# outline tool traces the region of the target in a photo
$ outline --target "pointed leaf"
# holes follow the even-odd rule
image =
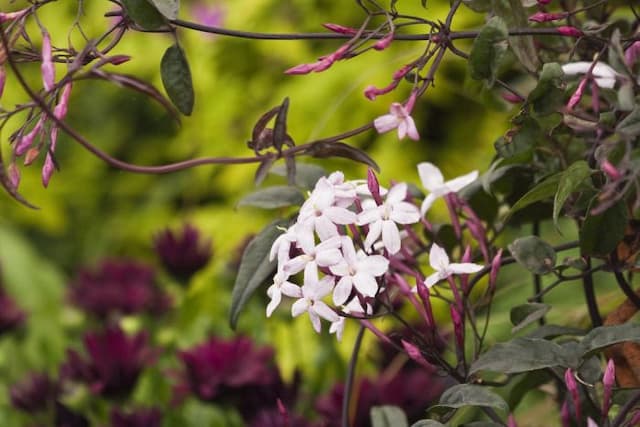
[[[492,0],[493,10],[496,15],[503,19],[509,28],[527,28],[530,24],[528,20],[528,14],[524,7],[521,0]],[[533,36],[525,36],[519,35],[508,38],[509,44],[518,59],[525,68],[530,72],[536,72],[540,64],[538,57],[537,50],[534,44]]]
[[[524,372],[558,366],[566,367],[571,365],[571,357],[563,347],[551,341],[533,338],[517,338],[505,343],[501,343],[497,344],[481,355],[472,365],[470,369],[470,373],[474,373],[483,370],[507,374],[511,374]]]
[[[517,262],[535,274],[546,274],[550,272],[554,269],[556,261],[556,254],[554,249],[546,242],[536,236],[529,236],[517,239],[508,247]]]
[[[604,212],[598,215],[589,215],[584,222],[580,230],[580,247],[582,255],[593,256],[602,256],[607,255],[613,251],[624,236],[624,232],[628,219],[627,209],[624,203],[621,201],[612,206]]]
[[[404,412],[400,407],[389,405],[385,405],[383,406],[376,406],[371,408],[370,412],[372,427],[408,427],[408,421]]]
[[[528,303],[511,308],[510,317],[511,322],[514,326],[512,329],[512,334],[520,330],[543,317],[552,307],[548,305],[539,303]]]
[[[253,206],[266,209],[273,209],[287,206],[302,205],[305,199],[303,195],[298,188],[291,186],[272,186],[252,193],[242,198],[237,205],[238,207],[245,206]]]
[[[562,78],[564,74],[561,67],[558,63],[547,63],[543,65],[537,86],[531,92],[528,97],[528,102],[532,105],[535,112],[541,115],[547,115],[558,111],[562,106],[564,102],[564,94]]]
[[[558,185],[558,189],[555,195],[554,201],[553,216],[554,225],[558,228],[558,223],[557,223],[560,212],[568,197],[582,185],[591,175],[591,170],[588,165],[584,160],[579,160],[568,167],[562,174]]]
[[[507,49],[507,42],[508,30],[504,21],[498,17],[493,17],[488,22],[481,30],[473,43],[469,58],[469,64],[470,74],[473,79],[480,80],[486,80],[490,87],[494,84],[499,66]]]
[[[155,30],[165,25],[165,20],[162,15],[157,9],[146,0],[122,0],[122,2],[126,15],[137,25],[143,29],[148,30]]]
[[[150,0],[155,7],[162,15],[168,19],[172,20],[177,18],[179,10],[179,4],[180,6],[179,0]]]
[[[274,127],[273,138],[274,147],[280,152],[282,150],[282,146],[288,138],[287,129],[287,117],[289,102],[289,98],[285,97],[280,107],[276,116]]]
[[[581,336],[585,334],[585,331],[577,328],[567,327],[551,324],[547,324],[540,327],[531,333],[526,336],[529,338],[552,339],[561,336]]]
[[[466,406],[473,406],[492,407],[505,412],[509,411],[508,406],[503,398],[486,387],[468,384],[459,384],[446,390],[441,396],[438,404],[429,410],[440,407],[455,408],[460,408]]]
[[[271,134],[271,139],[268,141],[264,141],[262,136],[264,132],[269,121],[279,113],[281,106],[276,106],[260,117],[256,123],[253,129],[252,134],[252,139],[249,143],[249,147],[259,151],[272,145],[273,145],[273,134]]]
[[[515,203],[505,217],[507,218],[511,217],[516,212],[534,203],[548,199],[552,197],[556,194],[562,174],[561,173],[557,173],[546,178],[530,190]]]
[[[640,106],[636,105],[634,109],[616,126],[616,132],[624,136],[625,137],[632,138],[640,135]]]
[[[612,326],[603,326],[595,328],[585,335],[580,344],[581,349],[584,353],[583,357],[590,353],[604,348],[617,343],[628,341],[640,341],[640,325],[629,323]]]
[[[191,114],[194,104],[194,93],[190,69],[187,59],[180,45],[174,44],[166,50],[161,61],[161,75],[163,84],[169,97],[178,110],[187,116]]]
[[[325,141],[320,141],[313,144],[307,148],[306,153],[317,158],[340,157],[346,158],[358,162],[363,163],[373,168],[378,173],[380,170],[377,164],[367,153],[360,149],[341,142]]]
[[[274,272],[276,267],[276,261],[269,261],[269,255],[272,244],[282,232],[278,227],[285,227],[289,224],[287,220],[279,220],[273,222],[265,227],[259,234],[255,236],[247,246],[243,254],[241,262],[233,289],[230,313],[230,325],[232,329],[235,329],[241,311],[251,296],[259,286],[266,282]]]

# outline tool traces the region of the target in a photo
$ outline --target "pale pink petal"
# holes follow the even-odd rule
[[[286,274],[291,275],[295,274],[303,270],[307,264],[312,260],[308,255],[303,254],[291,259],[285,263],[282,269]]]
[[[337,264],[330,266],[329,269],[334,275],[341,276],[346,276],[350,274],[350,267],[348,263],[346,262],[341,262]]]
[[[331,238],[339,235],[336,225],[325,215],[320,216],[315,218],[315,229],[319,236],[322,241],[327,240]]]
[[[400,121],[396,116],[391,114],[387,114],[379,117],[374,120],[374,126],[378,133],[385,133],[394,129],[398,127],[400,123]]]
[[[427,162],[422,163],[418,164],[418,171],[423,187],[428,190],[432,192],[444,184],[444,178],[440,170],[436,166],[431,163]]]
[[[482,265],[471,263],[450,263],[448,269],[452,274],[468,274],[475,273],[483,269]]]
[[[412,224],[418,222],[420,219],[420,213],[417,207],[411,203],[405,202],[401,202],[394,205],[390,217],[390,219],[397,223],[404,224]]]
[[[269,303],[266,308],[266,316],[271,318],[273,311],[277,308],[281,301],[281,294],[279,290],[275,284],[269,288],[267,293],[271,297],[271,301]],[[275,287],[275,289],[271,289]],[[271,292],[268,291],[271,290]]]
[[[356,225],[364,225],[369,224],[375,221],[380,221],[381,217],[380,211],[377,206],[373,206],[375,207],[365,210],[358,214]]]
[[[400,140],[404,139],[407,134],[408,129],[407,125],[407,121],[406,119],[402,119],[399,123],[397,128],[398,134],[398,139]]]
[[[438,244],[433,243],[430,251],[429,258],[429,262],[432,268],[438,271],[446,269],[449,266],[450,260],[445,250],[437,245]]]
[[[388,259],[381,255],[371,255],[361,260],[358,264],[358,270],[363,271],[372,276],[380,276],[384,274],[388,271],[389,263]]]
[[[427,288],[431,288],[434,285],[439,281],[441,280],[440,276],[437,272],[432,274],[425,279],[424,283]]]
[[[403,119],[409,116],[409,115],[406,109],[401,103],[395,102],[391,104],[390,109],[390,114],[393,115],[399,119]]]
[[[366,237],[364,244],[366,250],[369,250],[373,244],[377,241],[380,236],[382,232],[382,221],[377,221],[369,224],[369,231]]]
[[[352,239],[346,236],[343,236],[342,251],[345,261],[350,265],[355,265],[357,261],[357,256],[355,248]]]
[[[421,206],[420,212],[423,217],[428,210],[429,210],[432,205],[440,196],[435,195],[434,193],[430,193],[424,200]]]
[[[331,324],[329,332],[331,333],[335,333],[336,337],[336,339],[340,342],[342,339],[344,328],[345,323],[345,319],[346,318],[342,317],[337,321],[336,321]]]
[[[407,192],[407,183],[400,183],[393,186],[389,191],[386,197],[385,202],[394,205],[402,201],[406,198]]]
[[[405,120],[406,125],[407,129],[406,132],[410,139],[414,140],[416,141],[420,139],[420,137],[413,118],[409,115]]]
[[[308,300],[304,298],[301,298],[294,303],[291,308],[291,312],[293,317],[296,317],[309,310],[309,305],[310,305]]]
[[[450,192],[457,192],[473,182],[478,178],[478,171],[473,171],[469,173],[446,182],[445,185]]]
[[[378,290],[378,285],[374,277],[368,274],[364,273],[357,273],[353,278],[353,284],[360,293],[366,296],[373,297],[375,296]]]
[[[337,284],[333,291],[333,300],[334,304],[338,306],[344,304],[348,298],[351,293],[353,285],[352,280],[350,276],[345,276],[340,279]]]
[[[313,306],[313,311],[318,315],[323,318],[331,322],[335,322],[335,321],[339,320],[339,317],[335,311],[331,309],[328,305],[321,301],[316,301]]]
[[[337,224],[346,225],[355,223],[357,219],[357,215],[355,213],[344,208],[333,206],[334,207],[329,207],[323,210],[323,215],[326,215],[333,223]]]
[[[331,249],[327,250],[320,251],[316,256],[316,262],[319,266],[324,267],[328,267],[339,263],[343,259],[342,252],[338,249]]]
[[[287,281],[282,284],[281,283],[280,289],[281,293],[289,297],[297,298],[301,298],[303,295],[302,288],[288,281]]]
[[[317,333],[321,333],[321,323],[320,319],[316,313],[310,309],[308,312],[310,321],[311,321],[313,328]]]
[[[387,220],[382,222],[382,240],[385,247],[389,252],[390,254],[394,254],[400,251],[401,246],[401,242],[400,235],[398,229],[396,225],[393,221]]]
[[[334,278],[331,276],[326,276],[316,284],[311,290],[312,297],[314,300],[318,300],[326,296],[331,293],[334,288]]]

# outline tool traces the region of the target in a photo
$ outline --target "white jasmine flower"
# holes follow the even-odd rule
[[[271,299],[266,309],[266,316],[270,317],[275,309],[277,308],[280,303],[282,298],[282,294],[292,297],[294,297],[299,294],[299,287],[288,281],[288,275],[281,271],[278,271],[274,277],[272,285],[267,290],[267,294]]]
[[[390,113],[379,117],[374,120],[374,126],[378,133],[385,133],[394,129],[398,128],[398,135],[399,139],[403,139],[407,135],[414,140],[419,140],[419,135],[413,119],[405,107],[401,103],[393,102],[390,107]]]
[[[574,62],[563,65],[562,69],[565,75],[587,74],[591,68],[591,74],[599,87],[606,88],[614,88],[618,74],[614,69],[605,63],[601,62],[597,62],[594,66],[592,62],[579,61],[581,62]]]
[[[474,171],[460,177],[445,182],[441,171],[434,165],[428,162],[418,163],[418,171],[423,187],[430,192],[425,199],[422,204],[420,212],[423,216],[436,199],[450,193],[459,191],[477,179],[478,175],[478,171]]]
[[[304,270],[306,276],[311,269],[317,273],[317,267],[329,267],[342,261],[343,257],[339,249],[342,243],[342,236],[335,236],[316,245],[312,242],[305,241],[297,242],[304,253],[287,261],[283,267],[283,271],[287,274],[292,275]]]
[[[304,283],[303,288],[298,288],[297,295],[293,295],[299,298],[292,306],[292,316],[296,317],[307,311],[315,332],[321,332],[321,317],[331,322],[335,322],[339,320],[339,316],[325,303],[321,300],[332,291],[335,279],[331,276],[325,276],[322,280],[318,280],[317,271],[310,271],[310,274],[305,274]]]
[[[342,312],[346,314],[361,315],[365,314],[365,311],[357,298],[353,298],[347,305],[341,307]],[[331,324],[329,332],[333,334],[334,332],[338,341],[341,341],[343,334],[346,318],[342,316],[339,316],[339,319]],[[372,308],[370,304],[367,304],[366,314],[372,314]]]
[[[428,277],[427,277],[424,283],[429,288],[441,280],[445,279],[454,274],[471,274],[479,271],[484,267],[481,265],[470,263],[450,263],[450,259],[444,249],[433,243],[429,255],[429,262],[431,267],[436,271]]]

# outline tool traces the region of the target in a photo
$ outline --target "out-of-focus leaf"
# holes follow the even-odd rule
[[[273,143],[273,134],[269,135],[272,137],[267,140],[265,138],[266,134],[265,133],[266,126],[271,119],[277,115],[281,107],[282,106],[276,106],[260,117],[256,123],[252,131],[252,140],[248,142],[249,147],[257,151],[270,147]]]
[[[556,227],[558,227],[558,223],[557,223],[560,212],[568,197],[582,185],[584,181],[588,179],[591,174],[591,170],[588,165],[584,160],[579,160],[569,166],[562,174],[558,185],[558,189],[555,195],[553,213],[553,220]]]
[[[126,15],[141,28],[147,30],[155,30],[165,25],[165,20],[160,12],[150,3],[146,0],[122,0]]]
[[[472,365],[470,369],[470,373],[478,372],[483,370],[507,374],[511,374],[524,372],[558,366],[566,367],[571,365],[571,358],[567,351],[561,346],[551,341],[542,339],[528,338],[516,338],[507,342],[497,344],[481,355]]]
[[[531,189],[513,205],[507,215],[507,219],[516,212],[536,202],[544,200],[553,197],[557,190],[561,177],[561,172],[548,177]]]
[[[552,339],[561,336],[581,336],[585,334],[585,331],[581,329],[561,326],[559,325],[547,324],[541,326],[531,333],[526,336],[529,338]]]
[[[636,324],[628,323],[626,324],[611,326],[603,326],[595,328],[585,335],[580,344],[580,349],[586,356],[590,353],[604,348],[614,344],[626,341],[640,341],[640,325]]]
[[[541,129],[537,121],[529,117],[525,117],[512,129],[503,137],[494,143],[494,147],[499,155],[507,162],[527,163],[532,156],[534,147],[538,145],[543,136]]]
[[[292,186],[296,184],[296,174],[297,170],[296,163],[296,158],[293,156],[286,156],[285,159],[287,182],[290,186]]]
[[[475,12],[482,13],[491,11],[491,0],[463,0],[463,4]]]
[[[237,206],[253,206],[267,209],[271,209],[288,206],[297,205],[301,205],[305,200],[303,195],[298,188],[291,186],[272,186],[252,193],[244,197],[238,202]]]
[[[320,166],[308,163],[304,163],[296,162],[296,185],[308,190],[312,190],[320,178],[328,175],[328,171]],[[271,172],[280,176],[286,176],[287,174],[286,168],[279,165],[272,168]]]
[[[365,151],[341,142],[325,141],[320,141],[313,144],[306,149],[307,154],[317,158],[341,157],[365,164],[373,168],[378,173],[380,170],[377,164]]]
[[[426,420],[420,420],[411,425],[411,427],[446,427],[445,425],[439,422],[438,421],[425,419]]]
[[[408,421],[404,412],[400,407],[389,405],[385,405],[383,406],[376,406],[371,408],[370,412],[372,427],[408,427]]]
[[[627,138],[632,138],[640,135],[640,106],[636,105],[634,109],[616,126],[616,132]]]
[[[163,84],[169,97],[178,110],[185,115],[190,115],[193,109],[195,96],[193,88],[191,73],[187,59],[180,45],[174,44],[167,49],[164,54],[161,61],[161,75]]]
[[[265,282],[274,271],[276,266],[274,262],[269,261],[269,253],[272,245],[278,236],[282,233],[279,227],[284,227],[288,224],[288,220],[279,220],[269,224],[257,235],[253,238],[244,251],[232,293],[232,299],[230,313],[230,325],[232,329],[235,329],[241,311],[251,296],[259,286]]]
[[[542,275],[551,272],[555,266],[556,260],[556,254],[554,249],[546,242],[536,236],[529,236],[517,239],[511,244],[508,247],[511,253],[519,264],[523,266],[533,273]]]
[[[507,27],[512,28],[527,28],[529,24],[527,12],[523,6],[522,0],[492,0],[492,9],[496,15],[503,19]],[[517,58],[526,69],[530,72],[534,72],[538,70],[540,63],[534,41],[533,36],[513,36],[508,39],[510,45]]]
[[[289,102],[289,98],[286,96],[277,113],[274,126],[273,139],[274,147],[280,152],[287,138],[287,117]]]
[[[180,3],[179,0],[150,0],[155,7],[162,15],[168,19],[176,19],[178,15]]]
[[[259,186],[263,181],[266,177],[275,161],[275,157],[268,157],[261,162],[256,171],[254,178],[254,185]]]
[[[622,111],[632,111],[635,106],[635,101],[634,86],[632,81],[625,81],[620,87],[617,92],[618,107]]]
[[[580,247],[582,255],[593,256],[602,256],[607,255],[613,251],[617,245],[624,237],[624,232],[628,219],[627,209],[624,203],[621,201],[612,206],[604,212],[598,215],[589,215],[584,222],[580,230]]]
[[[489,86],[493,85],[495,81],[498,68],[507,50],[507,42],[508,30],[504,21],[498,17],[492,17],[481,30],[473,43],[469,57],[469,67],[471,78],[478,80],[486,80]]]
[[[430,410],[441,407],[450,408],[460,408],[466,406],[471,406],[492,407],[508,413],[509,408],[504,399],[486,387],[468,384],[459,384],[446,390],[440,398],[438,405],[434,406]]]
[[[528,303],[511,308],[510,317],[511,322],[514,326],[512,329],[512,334],[520,330],[543,317],[551,308],[549,305],[540,303]]]
[[[528,102],[532,105],[535,112],[541,115],[547,115],[556,112],[564,104],[564,94],[562,78],[564,74],[561,67],[558,63],[546,63],[543,66],[538,83],[528,96]]]

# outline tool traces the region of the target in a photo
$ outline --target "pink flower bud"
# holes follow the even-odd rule
[[[581,79],[577,88],[570,98],[567,104],[567,109],[571,110],[579,103],[584,93],[588,80],[585,76],[585,78]]]
[[[425,285],[424,280],[417,279],[416,282],[417,291],[422,301],[425,311],[427,318],[428,324],[427,326],[432,328],[435,327],[435,322],[432,307],[430,301],[430,292],[427,286]]]
[[[420,365],[430,370],[433,370],[433,366],[427,362],[427,361],[423,356],[420,351],[418,347],[411,343],[403,339],[401,342],[406,353],[411,359]]]
[[[574,27],[570,26],[561,26],[556,28],[557,31],[559,35],[567,36],[572,37],[581,37],[585,34],[582,31]]]
[[[32,148],[27,151],[24,162],[24,166],[28,166],[33,163],[38,156],[40,151],[36,148]]]
[[[41,114],[40,118],[32,130],[28,133],[20,138],[16,144],[15,149],[15,155],[19,156],[23,155],[32,144],[35,139],[42,130],[46,119],[46,115]]]
[[[495,291],[495,288],[499,271],[501,267],[501,262],[503,251],[503,249],[499,249],[497,253],[494,257],[491,264],[491,269],[489,277],[489,292],[492,293]]]
[[[564,377],[567,388],[570,394],[575,408],[576,420],[579,422],[581,419],[581,410],[579,393],[577,384],[572,371],[569,367],[565,372]]]
[[[561,414],[560,412],[561,417],[562,427],[571,427],[572,425],[571,420],[571,416],[568,404],[568,400],[565,400],[561,408]]]
[[[379,89],[372,85],[367,87],[364,92],[365,97],[371,100],[375,100],[376,96],[383,95],[390,92],[395,89],[398,85],[399,81],[394,81],[389,85]]]
[[[622,175],[616,167],[607,160],[604,160],[601,165],[602,170],[612,181],[616,181],[622,178]]]
[[[0,64],[0,97],[1,99],[4,90],[6,79],[6,72],[4,66]]]
[[[132,57],[128,55],[115,55],[110,57],[105,60],[105,63],[109,63],[113,65],[119,65],[129,61]]]
[[[301,64],[291,68],[287,69],[284,73],[286,74],[293,75],[297,75],[308,74],[313,71],[314,71],[315,68],[317,63],[313,63],[315,64]]]
[[[397,70],[393,75],[393,79],[395,80],[399,80],[403,78],[414,68],[414,64],[408,64]]]
[[[26,8],[21,10],[13,12],[5,13],[1,13],[0,11],[0,24],[10,21],[19,19],[20,18],[27,14],[30,8]]]
[[[47,153],[44,165],[42,169],[42,182],[44,187],[47,188],[50,180],[55,168],[55,165],[51,155],[51,153]]]
[[[463,356],[460,355],[464,355],[464,325],[462,317],[454,304],[450,308],[451,317],[454,329],[454,333],[456,344],[457,351],[459,358]]]
[[[367,172],[367,183],[370,193],[371,191],[372,196],[377,204],[378,205],[382,205],[382,199],[381,199],[379,183],[376,176],[374,171],[370,167]]]
[[[408,114],[410,114],[414,108],[417,97],[417,93],[414,91],[412,91],[405,105],[405,108]]]
[[[338,24],[328,23],[324,23],[323,26],[329,30],[336,33],[340,34],[353,35],[357,34],[358,30],[350,27],[346,27]]]
[[[502,92],[501,97],[506,101],[513,104],[517,104],[523,102],[525,99],[511,92]]]
[[[42,60],[41,71],[43,82],[44,87],[46,91],[50,91],[54,87],[55,81],[55,70],[52,58],[52,49],[50,37],[49,33],[47,31],[43,31]]]
[[[554,21],[566,18],[569,14],[565,12],[559,13],[554,13],[538,12],[528,18],[529,21],[541,23],[546,22]]]
[[[553,1],[551,0],[537,0],[537,3],[540,5],[547,5]]]
[[[640,41],[635,41],[624,51],[626,65],[632,68],[640,56]]]
[[[68,109],[68,104],[72,86],[72,82],[69,82],[64,85],[58,104],[54,108],[53,112],[55,117],[59,120],[65,119]]]
[[[330,55],[326,57],[315,63],[315,66],[313,70],[315,72],[321,72],[331,67],[331,66],[334,62],[333,55]]]
[[[507,423],[507,427],[518,427],[515,418],[515,416],[511,413],[508,418]]]
[[[12,162],[9,166],[8,169],[8,175],[10,183],[13,189],[17,189],[19,185],[20,181],[20,172],[16,164]]]
[[[613,387],[615,384],[615,365],[613,359],[609,359],[608,363],[603,376],[603,403],[602,416],[605,417],[608,415],[609,410],[611,406],[611,399]]]
[[[383,50],[387,48],[391,43],[392,42],[394,37],[394,33],[390,32],[384,37],[376,42],[372,47],[376,50]]]

